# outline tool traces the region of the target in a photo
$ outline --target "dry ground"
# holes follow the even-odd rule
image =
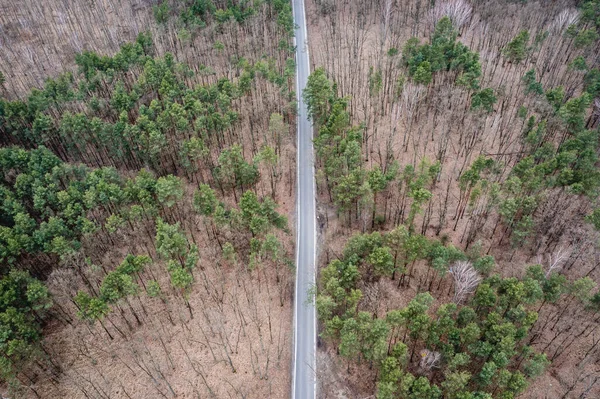
[[[419,10],[424,17],[429,6],[421,1],[393,2],[387,31],[384,27],[386,1],[369,3],[308,0],[309,39],[313,68],[323,66],[338,85],[339,94],[351,96],[350,110],[355,123],[366,122],[368,140],[363,155],[367,168],[383,163],[390,151],[402,167],[409,164],[417,165],[422,158],[442,160],[443,168],[432,191],[434,196],[423,216],[417,217],[416,230],[434,238],[444,237],[463,250],[471,227],[471,218],[484,208],[481,201],[470,207],[457,222],[454,217],[459,200],[458,176],[481,153],[511,167],[522,150],[520,138],[523,122],[515,116],[522,103],[535,115],[546,112],[540,100],[523,96],[520,78],[529,68],[536,68],[545,88],[562,84],[572,97],[581,92],[581,73],[566,71],[565,65],[577,55],[583,55],[594,65],[593,50],[567,54],[560,35],[551,34],[538,53],[519,66],[502,63],[501,49],[520,29],[529,29],[532,37],[544,29],[552,29],[553,18],[560,10],[574,6],[568,2],[555,2],[550,5],[532,1],[524,5],[492,2],[478,8],[468,24],[462,28],[459,40],[480,54],[483,73],[481,86],[494,88],[498,94],[498,102],[490,115],[468,113],[469,101],[465,91],[450,84],[452,77],[443,75],[436,77],[433,85],[416,96],[394,96],[392,86],[401,73],[400,55],[392,60],[386,54],[389,47],[400,49],[411,36],[419,36],[423,42],[430,33],[428,24],[415,21],[414,16]],[[522,249],[513,250],[508,242],[498,245],[502,228],[492,235],[496,214],[477,228],[477,240],[497,261],[496,271],[505,276],[522,276],[527,265],[546,261],[545,256],[562,248],[568,252],[564,273],[572,279],[587,275],[598,281],[596,236],[582,220],[590,205],[584,200],[567,202],[558,217],[552,220],[555,232],[562,228],[562,239],[548,247],[543,239],[531,242]],[[595,344],[598,333],[596,322],[596,333],[580,336],[570,349],[555,359],[554,366],[533,383],[522,398],[561,398],[574,385],[567,397],[579,397],[600,374],[598,353],[584,354]],[[322,398],[367,397],[374,392],[372,373],[365,367],[352,367],[348,375],[345,362],[323,343],[321,354],[323,367]],[[325,250],[321,258],[322,265],[340,253],[348,236],[370,230],[370,216],[350,229],[338,219],[334,209],[322,205]],[[420,290],[419,283],[427,269],[423,264],[409,288],[399,288],[386,282],[383,287],[368,287],[369,292],[376,297],[380,316],[388,309],[403,306]],[[377,208],[382,212],[384,201],[388,201],[385,230],[393,228],[394,211],[400,204],[398,187],[392,186]],[[556,328],[565,331],[572,326],[579,332],[588,321],[585,313],[570,314]],[[383,89],[374,97],[369,91],[369,71],[371,67],[383,70]],[[565,342],[551,340],[556,332],[544,331],[537,344],[538,350],[551,343],[547,350],[550,355]],[[439,300],[447,299],[453,285],[447,276],[432,294]],[[557,311],[552,306],[545,306],[540,315],[541,321]],[[330,200],[322,189],[321,202],[326,205]],[[597,384],[587,395],[600,395]],[[338,6],[330,13],[321,11],[333,4]],[[544,70],[543,65],[556,65],[552,70]],[[511,169],[505,166],[502,177]]]
[[[40,2],[33,0],[1,0],[0,5],[0,71],[5,75],[6,83],[0,90],[0,94],[12,98],[22,98],[34,87],[42,87],[45,80],[75,69],[75,54],[84,51],[94,51],[102,55],[111,55],[117,52],[122,44],[134,41],[140,32],[151,32],[157,56],[161,56],[168,52],[172,53],[177,61],[186,62],[195,72],[202,71],[199,83],[210,83],[223,76],[232,77],[232,64],[236,57],[244,57],[251,62],[266,56],[275,58],[282,67],[285,53],[278,49],[279,41],[283,36],[273,33],[277,22],[270,21],[266,24],[262,13],[249,18],[243,27],[232,21],[219,26],[210,21],[206,28],[194,32],[184,29],[175,16],[162,26],[156,23],[152,9],[160,1],[152,0],[55,0]],[[221,51],[213,47],[218,42],[224,46]],[[169,3],[181,6],[176,0]]]
[[[278,277],[272,262],[265,260],[253,271],[248,270],[247,254],[241,252],[234,264],[222,260],[221,249],[210,233],[207,223],[194,214],[190,205],[193,186],[190,182],[183,207],[186,215],[183,225],[187,233],[199,245],[201,260],[194,272],[195,282],[189,296],[193,319],[189,313],[181,294],[171,290],[164,262],[157,258],[145,228],[125,229],[113,245],[104,237],[96,237],[84,244],[83,256],[64,261],[64,266],[47,280],[51,291],[63,314],[73,317],[72,325],[55,320],[45,327],[44,348],[61,371],[53,376],[52,370],[36,370],[32,386],[41,398],[283,398],[289,396],[292,326],[293,269],[280,264]],[[114,54],[122,44],[134,40],[139,32],[151,31],[157,57],[169,52],[197,73],[189,84],[212,84],[222,77],[236,79],[233,63],[241,56],[253,63],[265,57],[273,57],[282,72],[287,52],[276,49],[283,36],[274,33],[275,21],[265,22],[265,15],[261,12],[242,25],[232,22],[218,26],[212,24],[190,35],[173,19],[163,26],[155,24],[152,7],[157,1],[139,0],[88,0],[14,1],[0,1],[0,68],[7,80],[0,94],[11,99],[24,98],[33,87],[42,87],[45,79],[76,69],[74,53],[89,50],[108,55]],[[152,255],[154,262],[143,275],[143,280],[158,279],[164,295],[160,300],[140,293],[140,300],[131,298],[130,303],[143,324],[138,325],[128,304],[121,303],[122,311],[115,308],[104,322],[114,341],[98,324],[90,326],[74,317],[76,310],[69,300],[83,286],[74,269],[85,264],[84,256],[90,256],[93,263],[109,269],[116,267],[127,253]],[[235,127],[246,158],[251,159],[266,141],[270,115],[275,112],[290,116],[286,94],[262,79],[253,88],[250,95],[235,101],[233,107],[241,116]],[[278,167],[280,172],[277,193],[278,211],[288,217],[289,229],[293,232],[295,165],[293,119],[287,119],[290,134],[284,137]],[[256,188],[260,196],[270,194],[269,174],[263,170],[263,177]],[[287,258],[293,253],[293,235],[280,233]],[[222,239],[237,242],[240,232],[226,232]],[[86,271],[97,283],[102,273],[89,267]],[[223,201],[232,205],[233,200],[230,192]],[[33,390],[24,393],[24,397],[37,397]],[[223,44],[223,49],[215,50],[215,44]],[[209,170],[203,170],[200,175],[209,176]],[[217,153],[211,155],[216,163]]]
[[[126,322],[116,309],[109,317],[127,337],[123,338],[110,323],[104,322],[115,339],[111,341],[98,324],[92,327],[76,320],[75,326],[64,326],[57,322],[47,327],[44,345],[55,356],[54,361],[62,366],[63,372],[54,383],[50,380],[42,381],[35,387],[43,398],[78,398],[93,397],[122,398],[173,397],[182,398],[213,397],[282,398],[288,395],[290,383],[290,356],[292,325],[290,304],[293,293],[293,270],[283,270],[282,277],[278,284],[272,266],[265,264],[250,272],[242,260],[235,265],[223,261],[220,252],[199,230],[195,238],[203,250],[200,263],[194,273],[196,281],[188,298],[194,314],[192,319],[181,296],[170,289],[164,265],[158,260],[143,276],[147,278],[156,275],[163,288],[164,300],[141,295],[141,302],[131,301],[132,305],[142,320],[142,325],[138,327],[130,311],[125,311]],[[66,303],[73,276],[64,272],[53,275],[49,280],[55,300]],[[122,242],[133,242],[140,231],[123,234]],[[133,253],[144,252],[141,246],[129,245],[127,252]],[[291,238],[286,236],[288,253],[291,245]],[[114,258],[118,254],[112,253],[106,257]],[[202,222],[197,225],[203,230]]]

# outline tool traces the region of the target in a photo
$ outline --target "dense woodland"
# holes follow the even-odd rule
[[[289,397],[293,285],[293,216],[295,181],[295,75],[292,4],[285,0],[35,1],[0,3],[0,350],[0,394],[9,398]],[[322,263],[314,298],[319,320],[318,390],[320,397],[368,397],[405,399],[588,398],[600,396],[599,190],[600,76],[600,1],[390,0],[364,1],[313,0],[306,2],[312,72],[304,95],[314,127]]]
[[[293,206],[294,178],[295,69],[292,44],[293,26],[290,2],[277,0],[263,2],[195,0],[122,5],[111,2],[68,2],[18,2],[2,5],[2,59],[0,87],[0,335],[2,396],[11,398],[284,397],[288,394],[291,334],[291,302],[293,293],[292,232],[287,216]],[[35,16],[53,14],[59,22]],[[99,16],[106,26],[88,22]]]
[[[596,1],[402,1],[344,2],[317,0],[309,2],[309,41],[314,69],[304,94],[315,128],[315,147],[324,242],[316,302],[320,325],[320,386],[323,397],[432,398],[583,398],[600,396],[598,249],[600,172],[598,168],[600,100],[600,3]]]

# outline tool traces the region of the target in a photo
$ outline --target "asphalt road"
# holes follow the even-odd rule
[[[316,316],[314,304],[309,296],[309,290],[315,286],[316,258],[316,207],[313,144],[313,129],[307,115],[307,109],[301,95],[306,85],[310,70],[304,0],[292,0],[294,20],[298,28],[295,30],[296,50],[298,111],[297,126],[297,176],[296,223],[297,227],[296,248],[296,278],[294,312],[294,352],[292,382],[292,399],[316,399]]]

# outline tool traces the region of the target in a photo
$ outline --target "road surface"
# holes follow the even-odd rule
[[[294,315],[294,354],[292,376],[292,399],[316,399],[316,316],[314,304],[309,295],[309,289],[315,286],[316,258],[316,206],[313,149],[313,129],[307,115],[307,108],[301,96],[310,73],[306,20],[303,0],[292,0],[294,20],[298,28],[295,30],[297,77],[298,114],[297,123],[297,156],[296,243],[296,273]]]

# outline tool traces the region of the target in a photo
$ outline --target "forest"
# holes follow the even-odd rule
[[[293,233],[288,218],[292,213],[295,176],[294,149],[295,104],[292,7],[288,1],[234,2],[217,0],[98,2],[78,1],[68,2],[4,2],[0,7],[2,58],[0,66],[0,349],[0,394],[12,398],[65,398],[286,397],[289,391],[293,284]]]
[[[370,2],[314,0],[307,2],[312,72],[303,95],[315,128],[316,175],[322,225],[321,268],[315,300],[319,322],[319,391],[322,398],[344,397],[477,399],[500,398],[592,398],[600,395],[598,230],[600,84],[600,3],[596,1],[403,1],[383,0]]]
[[[295,274],[294,249],[297,244],[297,135],[298,101],[302,98],[313,126],[317,198],[318,274],[310,293],[318,318],[316,376],[318,398],[432,399],[600,398],[600,0],[130,0],[4,1],[0,3],[0,376],[0,396],[8,398],[288,398],[293,384]],[[310,51],[311,72],[305,90],[297,92],[296,51]],[[308,41],[296,44],[295,8],[305,7]]]

